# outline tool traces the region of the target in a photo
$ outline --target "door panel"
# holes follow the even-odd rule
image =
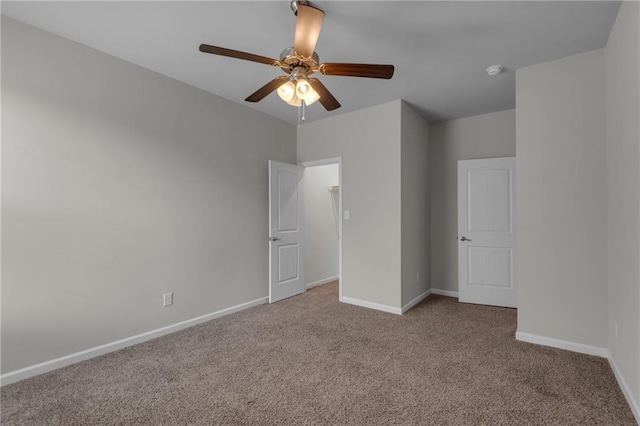
[[[298,230],[298,193],[297,189],[298,183],[298,176],[296,172],[291,172],[284,170],[277,170],[277,184],[278,214],[278,232],[294,232]]]
[[[510,248],[488,247],[468,247],[468,286],[489,286],[505,288],[511,288],[512,284],[511,257],[512,251]]]
[[[468,185],[469,189],[468,206],[468,231],[474,231],[487,232],[494,231],[511,232],[511,211],[510,207],[511,179],[511,170],[482,169],[468,170]]]
[[[269,254],[270,264],[269,283],[269,299],[271,303],[305,292],[304,279],[304,258],[303,187],[302,183],[303,173],[303,167],[273,161],[269,161],[269,180],[270,184],[269,197]]]
[[[280,245],[278,248],[278,285],[289,281],[294,280],[299,278],[299,269],[300,261],[299,244],[292,244],[288,245]]]
[[[485,304],[509,307],[517,307],[516,290],[513,279],[514,275],[515,225],[515,158],[502,158],[458,161],[458,243],[459,265],[459,298],[460,302]]]

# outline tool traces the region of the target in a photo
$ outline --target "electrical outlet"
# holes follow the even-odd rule
[[[617,340],[618,337],[618,324],[616,320],[614,323],[615,336]]]
[[[344,212],[344,218],[345,220],[349,220],[350,218],[350,211],[346,210]]]
[[[419,271],[416,275],[416,282],[419,282],[420,280],[420,275]]]
[[[165,307],[169,306],[173,304],[173,293],[167,293],[163,295],[163,306]]]

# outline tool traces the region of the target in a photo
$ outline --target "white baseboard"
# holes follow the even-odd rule
[[[266,303],[269,299],[266,297],[234,306],[178,323],[137,335],[102,345],[55,359],[27,367],[0,375],[0,386],[7,385],[13,383],[89,359],[162,336],[223,316]]]
[[[402,315],[402,309],[400,308],[390,306],[362,300],[346,297],[343,296],[340,300],[340,302],[368,308],[399,315]]]
[[[636,420],[640,425],[640,406],[634,396],[619,369],[609,349],[576,343],[527,333],[520,332],[516,332],[516,339],[521,341],[568,350],[575,352],[607,358],[615,377]]]
[[[335,277],[331,277],[316,281],[311,283],[305,284],[306,289],[308,289],[331,282],[335,281],[339,279],[339,276],[333,276]]]
[[[403,314],[427,297],[432,293],[432,289],[428,289],[428,290],[418,296],[411,301],[404,305],[401,310],[402,314]]]
[[[584,354],[597,356],[607,358],[608,354],[608,350],[606,348],[598,347],[572,342],[557,339],[548,337],[531,334],[517,331],[516,334],[516,340],[531,343],[567,350]]]
[[[607,357],[610,365],[614,373],[616,379],[625,397],[638,424],[640,424],[640,406],[634,397],[629,387],[623,377],[610,351],[607,349]]]
[[[432,288],[431,290],[431,294],[439,295],[444,296],[458,298],[458,292],[451,291],[438,289]]]

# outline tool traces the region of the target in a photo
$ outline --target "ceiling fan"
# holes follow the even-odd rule
[[[324,75],[335,76],[365,77],[369,78],[390,79],[394,72],[394,65],[387,65],[344,63],[320,63],[318,54],[314,51],[325,15],[323,11],[317,8],[310,6],[306,0],[292,0],[291,9],[297,17],[295,31],[294,46],[284,49],[278,60],[258,55],[205,44],[201,44],[199,48],[201,52],[256,62],[279,67],[289,75],[280,76],[269,82],[244,100],[250,102],[258,102],[264,98],[272,92],[277,90],[279,97],[290,105],[298,107],[319,101],[328,112],[334,110],[342,106],[318,78],[308,78],[312,74],[319,72]]]

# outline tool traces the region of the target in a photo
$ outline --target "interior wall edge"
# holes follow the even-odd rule
[[[402,314],[406,313],[409,310],[426,298],[432,293],[432,289],[429,289],[424,292],[416,297],[401,308]]]
[[[611,351],[607,349],[607,357],[615,377],[630,408],[637,422],[640,424],[640,405],[637,401],[639,400],[634,396],[630,387],[624,378],[620,369]]]
[[[458,291],[452,291],[441,289],[436,288],[432,288],[431,290],[432,294],[450,297],[458,298],[460,296],[459,295]]]
[[[317,281],[305,284],[305,287],[308,289],[318,286],[322,285],[335,281],[339,279],[338,275],[330,277],[321,280],[317,280]]]
[[[339,301],[340,302],[357,306],[381,311],[398,315],[402,315],[402,308],[395,307],[367,301],[350,297],[342,296]]]

